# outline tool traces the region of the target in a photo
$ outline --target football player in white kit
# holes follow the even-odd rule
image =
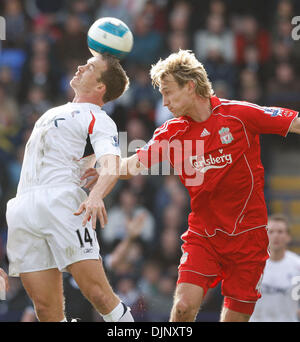
[[[7,216],[8,230],[7,253],[9,260],[9,276],[20,276],[24,287],[32,300],[39,321],[65,321],[62,272],[67,271],[71,273],[85,297],[89,300],[106,321],[115,322],[119,321],[128,322],[133,320],[130,310],[114,293],[105,275],[99,252],[99,247],[95,232],[97,217],[103,228],[107,221],[107,216],[103,200],[117,182],[118,176],[117,170],[120,156],[117,128],[114,122],[101,108],[103,104],[119,97],[127,89],[129,82],[127,75],[116,58],[106,55],[90,58],[85,65],[79,67],[70,84],[75,93],[73,102],[48,110],[36,123],[26,146],[22,169],[16,196],[7,203]],[[82,187],[81,177],[86,169],[95,165],[96,160],[100,165],[98,179],[88,197]]]
[[[287,219],[283,215],[275,214],[269,217],[268,224],[268,229],[270,257],[267,261],[260,286],[262,297],[258,300],[249,322],[297,322],[299,319],[299,295],[297,288],[299,289],[300,267],[300,257],[295,253],[287,250],[287,246],[290,241],[289,226]]]

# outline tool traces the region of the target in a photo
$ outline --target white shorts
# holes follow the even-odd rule
[[[86,199],[87,195],[82,189],[76,186],[68,185],[69,186],[51,187],[37,187],[10,200],[7,204],[7,210],[6,215],[8,227],[7,254],[9,261],[9,276],[17,276],[21,273],[45,270],[53,268],[57,268],[61,271],[66,271],[66,267],[71,264],[81,260],[92,259],[100,259],[99,246],[96,235],[89,221],[84,228],[82,225],[83,214],[79,216],[72,215],[78,209],[80,204]]]

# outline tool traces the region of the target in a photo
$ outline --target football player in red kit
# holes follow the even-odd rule
[[[189,227],[182,237],[183,243],[178,279],[170,321],[194,321],[202,301],[208,289],[222,280],[222,291],[224,302],[220,321],[248,321],[260,296],[259,285],[268,256],[267,213],[264,197],[264,171],[260,158],[259,134],[278,134],[285,136],[290,132],[300,133],[300,121],[297,117],[298,113],[290,109],[260,106],[245,102],[220,99],[213,95],[213,90],[203,66],[190,51],[182,50],[155,64],[151,70],[151,76],[154,86],[158,86],[163,98],[163,102],[173,114],[175,118],[167,121],[155,131],[151,140],[134,155],[122,160],[121,173],[124,179],[136,174],[158,162],[168,159],[188,190],[191,198],[191,212],[189,216]]]

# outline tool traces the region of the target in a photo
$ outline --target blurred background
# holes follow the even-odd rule
[[[300,111],[300,41],[292,38],[292,18],[300,14],[300,2],[296,0],[211,0],[203,1],[139,0],[0,0],[0,15],[6,19],[6,39],[0,42],[0,267],[8,271],[6,251],[7,228],[5,214],[7,200],[15,196],[23,157],[24,147],[36,120],[48,109],[72,100],[74,93],[68,85],[78,66],[84,64],[90,56],[86,42],[86,32],[95,19],[106,16],[116,17],[128,24],[134,35],[134,48],[122,63],[130,78],[131,88],[119,99],[102,108],[115,120],[120,132],[128,132],[128,144],[134,139],[149,140],[155,128],[173,116],[162,105],[160,94],[152,87],[149,75],[150,65],[180,49],[192,49],[206,68],[217,97],[249,101],[260,105],[285,107]],[[120,181],[105,201],[109,216],[106,228],[98,232],[101,252],[110,282],[123,301],[130,306],[137,321],[168,321],[177,277],[177,269],[181,255],[181,234],[186,230],[189,207],[188,195],[176,176],[141,176],[128,181]],[[300,136],[290,134],[287,139],[271,135],[261,137],[263,162],[266,176],[265,193],[269,213],[283,213],[289,217],[291,224],[292,241],[289,248],[300,254]],[[0,302],[0,321],[35,321],[31,302],[26,295],[18,278],[10,278],[11,287],[6,301]],[[67,317],[79,317],[83,321],[102,321],[100,317],[82,296],[73,278],[68,274],[64,274]],[[197,319],[203,321],[218,321],[222,300],[219,286],[209,291]]]

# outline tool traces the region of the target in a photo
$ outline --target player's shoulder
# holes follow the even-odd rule
[[[296,253],[292,251],[288,250],[287,250],[285,254],[285,256],[289,261],[293,262],[300,267],[300,256]]]
[[[159,127],[155,129],[153,136],[156,137],[163,135],[165,136],[172,137],[173,134],[179,133],[185,130],[189,123],[188,119],[187,119],[183,117],[178,117],[180,118],[173,118],[166,121]]]
[[[266,107],[263,107],[257,104],[245,101],[235,100],[231,100],[221,98],[219,99],[220,103],[221,104],[217,107],[221,107],[224,111],[225,115],[229,115],[235,113],[239,114],[240,113],[244,113],[248,112],[252,110],[257,110],[264,111]]]
[[[116,129],[116,125],[112,118],[103,110],[100,106],[89,103],[76,103],[76,106],[72,103],[69,107],[69,111],[72,116],[77,118],[82,121],[86,125],[101,128],[105,128]]]
[[[103,130],[116,131],[118,130],[117,126],[114,120],[102,109],[101,109],[95,112],[92,112],[93,120],[95,117],[96,126],[100,128],[101,132]]]

